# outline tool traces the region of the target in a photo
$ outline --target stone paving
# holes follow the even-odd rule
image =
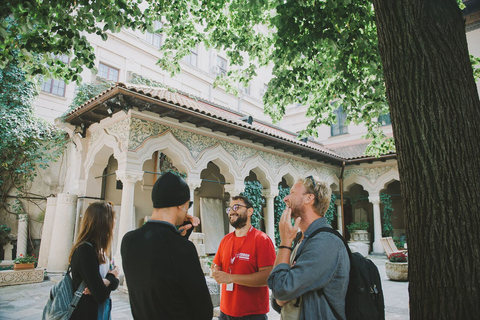
[[[37,320],[41,318],[42,311],[48,297],[49,290],[55,284],[51,281],[45,281],[41,283],[0,287],[0,319],[10,320],[11,319]],[[370,257],[378,267],[381,275],[385,300],[386,320],[405,320],[409,319],[408,298],[408,282],[397,282],[391,281],[386,277],[384,264],[386,260],[385,257],[375,256]],[[112,292],[111,297],[113,302],[112,317],[113,320],[126,320],[133,319],[130,312],[130,307],[128,299],[128,295],[121,290]],[[279,320],[280,316],[273,310],[268,314],[269,320]]]

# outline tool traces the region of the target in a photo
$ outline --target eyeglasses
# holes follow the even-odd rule
[[[247,206],[243,205],[236,204],[234,205],[226,208],[226,213],[228,214],[232,209],[234,212],[239,211],[237,210],[241,207],[249,208]]]

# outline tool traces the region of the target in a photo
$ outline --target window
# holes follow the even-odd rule
[[[42,85],[41,91],[49,93],[62,97],[66,96],[65,95],[65,89],[66,85],[64,81],[62,80],[58,80],[50,78],[45,81]],[[69,63],[69,57],[65,55],[55,57],[59,60],[67,64]]]
[[[263,88],[260,89],[260,95],[262,96],[266,93],[268,89],[268,85],[266,83],[265,85],[264,83]]]
[[[386,113],[388,114],[381,115],[379,116],[378,121],[381,125],[382,126],[391,125],[391,122],[390,113]]]
[[[184,61],[190,64],[191,65],[196,67],[197,66],[197,62],[198,52],[197,48],[193,49],[190,49],[190,55],[188,55],[184,57]]]
[[[243,88],[244,93],[250,95],[250,85],[248,86]]]
[[[119,74],[119,70],[112,67],[106,65],[102,63],[99,63],[98,74],[97,73],[98,77],[99,77],[116,82],[118,81]]]
[[[161,42],[162,38],[161,34],[157,33],[156,32],[162,27],[162,23],[159,21],[155,21],[153,27],[155,31],[155,33],[146,32],[146,41],[150,44],[158,48],[162,47],[161,46]]]
[[[226,75],[227,71],[227,60],[219,56],[217,56],[217,66],[219,70],[218,69],[218,74],[225,75]]]
[[[336,116],[337,121],[336,123],[331,125],[331,136],[335,136],[348,133],[348,127],[345,123],[346,119],[346,115],[344,112],[343,107],[340,106],[340,107],[335,110],[334,113]]]

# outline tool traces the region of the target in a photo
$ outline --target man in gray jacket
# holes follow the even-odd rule
[[[324,216],[329,206],[332,191],[328,185],[309,176],[308,178],[298,180],[291,189],[291,193],[283,199],[287,205],[279,223],[279,229],[281,240],[274,268],[268,279],[268,284],[277,303],[282,305],[291,300],[301,297],[300,319],[345,319],[345,299],[348,287],[350,266],[349,257],[342,240],[335,235],[327,232],[321,232],[310,238],[311,234],[316,230],[323,227],[331,227]],[[304,239],[298,250],[294,264],[290,266],[289,262],[292,242],[297,234],[299,227],[304,234]],[[293,227],[291,222],[291,218],[296,219]]]

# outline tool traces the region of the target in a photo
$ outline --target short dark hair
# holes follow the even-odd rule
[[[238,195],[233,197],[232,196],[232,200],[242,200],[246,206],[248,210],[248,208],[253,208],[253,204],[250,202],[248,198],[242,195]]]

